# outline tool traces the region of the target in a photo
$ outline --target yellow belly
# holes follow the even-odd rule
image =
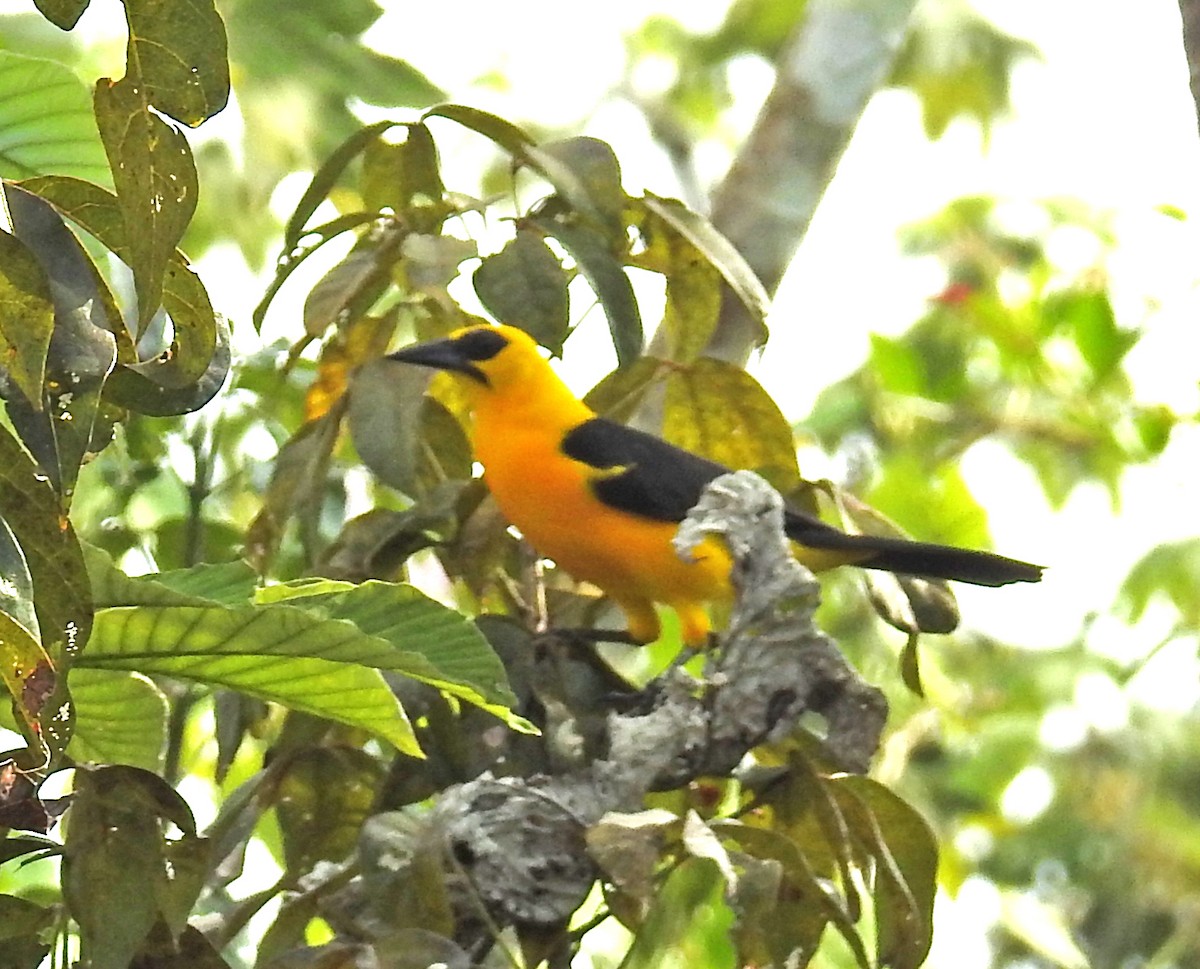
[[[683,562],[671,544],[678,525],[641,518],[603,505],[589,488],[596,471],[583,463],[567,459],[557,450],[557,439],[509,425],[501,438],[494,430],[477,436],[476,455],[485,468],[485,480],[503,512],[540,554],[552,559],[575,578],[591,582],[609,594],[628,614],[631,634],[640,639],[656,639],[659,625],[651,603],[662,603],[679,612],[687,642],[702,641],[707,633],[706,603],[728,598],[730,559],[723,545],[716,538],[705,542],[697,549],[695,562]]]

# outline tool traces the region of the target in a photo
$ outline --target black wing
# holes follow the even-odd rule
[[[569,457],[610,475],[598,477],[592,484],[593,492],[607,506],[657,521],[680,522],[698,501],[705,486],[715,478],[729,471],[725,467],[672,445],[650,434],[601,418],[593,418],[574,428],[563,438],[562,451]]]

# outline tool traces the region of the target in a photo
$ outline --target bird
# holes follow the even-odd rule
[[[696,649],[706,644],[711,633],[710,605],[732,600],[730,553],[719,538],[708,536],[686,562],[671,545],[678,525],[700,498],[705,485],[731,469],[647,433],[598,415],[572,392],[551,366],[534,338],[519,327],[478,322],[455,330],[445,337],[412,344],[388,355],[388,359],[448,373],[463,393],[470,415],[470,438],[486,484],[505,517],[539,553],[578,580],[589,582],[605,593],[625,614],[628,641],[644,645],[661,637],[658,604],[677,613],[683,644]],[[1039,581],[1044,568],[992,553],[890,537],[847,533],[797,508],[785,508],[785,528],[798,560],[815,571],[843,564],[929,578],[954,580],[986,586]]]

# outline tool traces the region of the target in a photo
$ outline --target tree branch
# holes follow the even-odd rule
[[[742,470],[716,479],[680,528],[676,547],[685,557],[710,533],[724,538],[734,559],[735,602],[729,628],[710,654],[710,670],[700,683],[678,666],[649,686],[642,709],[608,714],[607,749],[601,756],[563,774],[496,778],[489,773],[446,790],[435,809],[416,815],[410,810],[377,816],[365,832],[359,860],[363,871],[337,899],[327,918],[350,935],[370,938],[370,927],[380,909],[394,910],[419,875],[428,886],[430,855],[452,860],[456,877],[445,880],[458,945],[471,952],[494,936],[496,927],[514,926],[533,933],[562,927],[584,899],[598,875],[584,836],[606,813],[640,811],[647,792],[679,787],[700,776],[732,776],[754,746],[796,732],[800,717],[811,710],[826,718],[826,752],[845,770],[863,772],[877,748],[888,708],[881,693],[859,677],[813,621],[820,589],[812,575],[791,557],[783,530],[783,499],[755,474]]]
[[[1198,126],[1200,128],[1200,0],[1178,0],[1182,19],[1182,34],[1183,44],[1189,68],[1189,84],[1197,114]]]
[[[775,84],[764,103],[755,124],[721,184],[713,191],[712,222],[736,246],[772,296],[802,239],[867,102],[889,74],[917,0],[809,0],[802,23],[781,54]],[[718,358],[744,365],[755,343],[759,329],[740,302],[727,291],[720,321],[706,353]]]

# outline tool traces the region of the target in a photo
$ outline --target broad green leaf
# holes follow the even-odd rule
[[[568,280],[562,266],[539,233],[522,228],[500,251],[484,258],[472,278],[475,292],[491,316],[500,322],[515,325],[529,332],[539,343],[560,356],[569,325]]]
[[[502,716],[499,707],[515,704],[502,663],[473,624],[458,613],[435,602],[411,586],[373,581],[340,592],[305,594],[289,600],[293,605],[330,619],[349,622],[371,640],[358,643],[358,662],[413,677]]]
[[[814,823],[811,840],[801,842],[794,837],[794,833],[747,825],[732,821],[718,821],[712,826],[723,839],[734,842],[757,862],[772,862],[779,865],[779,880],[774,893],[766,898],[753,898],[748,890],[739,900],[748,907],[735,929],[741,944],[755,948],[740,953],[745,959],[761,947],[776,964],[785,965],[794,952],[811,952],[827,924],[833,926],[846,942],[858,966],[868,969],[871,965],[862,939],[840,896],[832,888],[829,872],[833,853]],[[794,805],[804,805],[808,798],[787,798]]]
[[[332,325],[351,321],[366,313],[390,285],[393,266],[400,260],[400,248],[406,236],[401,228],[393,226],[369,233],[360,238],[349,254],[323,276],[312,288],[305,299],[303,319],[306,334],[318,338]]]
[[[358,122],[344,105],[350,94],[368,103],[393,109],[398,106],[425,106],[445,97],[443,92],[410,64],[374,51],[359,38],[378,18],[382,9],[372,0],[344,0],[332,4],[324,0],[245,0],[223,8],[229,17],[231,54],[238,72],[247,76],[241,94],[268,100],[270,109],[277,110],[279,90],[301,93],[304,99],[316,101],[316,115],[310,122],[332,131],[316,131],[317,136],[337,138]],[[280,42],[280,24],[287,24],[286,44]]]
[[[75,729],[67,752],[78,763],[122,764],[157,772],[162,769],[167,739],[167,720],[169,709],[167,699],[149,678],[138,672],[116,673],[77,666],[70,674],[70,685],[75,706]]]
[[[364,464],[383,482],[414,498],[421,498],[445,480],[466,479],[471,476],[471,450],[462,427],[439,402],[425,395],[431,373],[388,360],[373,360],[359,367],[351,379],[348,425],[356,450]]]
[[[40,640],[41,633],[35,605],[33,582],[27,561],[5,517],[0,516],[0,611],[10,617],[34,638]]]
[[[305,241],[299,242],[280,258],[275,275],[253,312],[252,321],[256,331],[260,331],[267,311],[271,303],[291,274],[313,253],[340,234],[378,220],[379,216],[377,212],[354,212],[334,219],[329,222],[302,232],[300,238]]]
[[[246,562],[206,563],[185,569],[136,577],[131,577],[115,566],[108,554],[95,546],[83,545],[83,552],[97,607],[152,605],[244,605],[252,601],[257,583],[257,575]]]
[[[1092,289],[1073,289],[1053,294],[1046,301],[1043,310],[1047,317],[1067,330],[1095,379],[1101,381],[1117,372],[1121,362],[1138,341],[1141,335],[1140,331],[1123,329],[1118,325],[1112,304],[1106,292]]]
[[[270,607],[170,606],[117,607],[98,611],[90,645],[80,665],[92,670],[133,671],[190,680],[209,686],[223,686],[262,699],[376,733],[410,755],[420,756],[410,724],[377,669],[362,664],[375,652],[372,641],[348,623],[323,621],[296,607],[282,605]]]
[[[720,274],[726,283],[743,304],[760,327],[760,345],[766,342],[767,333],[764,321],[770,307],[770,297],[756,275],[735,247],[702,216],[692,211],[677,200],[647,193],[641,200],[634,200],[635,207],[640,203],[696,248]]]
[[[839,775],[829,779],[829,789],[837,799],[850,830],[864,845],[875,861],[874,888],[878,963],[893,969],[919,969],[928,953],[932,939],[932,920],[938,861],[937,841],[928,825],[916,810],[878,782],[858,775]]]
[[[436,146],[428,127],[423,124],[411,124],[406,127],[407,137],[400,145],[387,144],[380,137],[369,145],[363,156],[362,195],[367,206],[376,210],[390,208],[399,214],[419,233],[435,233],[452,207],[444,199],[445,192]]]
[[[53,754],[59,753],[66,744],[67,736],[58,744],[56,736],[45,735],[42,726],[43,713],[54,713],[48,703],[58,687],[58,678],[50,659],[41,645],[30,633],[8,615],[0,611],[0,680],[6,688],[18,719],[18,724],[29,745],[30,754],[28,762],[22,765],[26,769],[40,766],[44,755],[43,747],[48,746]]]
[[[721,277],[698,249],[682,236],[664,233],[665,238],[653,241],[642,258],[643,263],[666,277],[666,298],[662,327],[666,339],[667,353],[672,362],[691,363],[704,351],[717,324],[721,309],[722,295]],[[655,257],[651,263],[646,257]]]
[[[40,262],[20,240],[4,231],[0,231],[0,334],[7,345],[4,357],[8,376],[26,398],[40,408],[46,360],[54,324],[54,308],[51,298],[49,282]]]
[[[756,380],[739,367],[710,358],[700,358],[688,366],[671,369],[666,378],[666,391],[662,434],[670,442],[734,469],[750,469],[762,474],[774,487],[786,492],[795,486],[799,475],[790,426],[774,402]]]
[[[266,573],[281,540],[284,527],[291,518],[309,509],[322,493],[333,448],[336,443],[347,404],[343,396],[322,416],[303,425],[279,450],[263,500],[263,506],[249,527],[246,540],[246,557],[260,573]]]
[[[211,961],[185,957],[183,946],[174,944],[174,938],[193,930],[188,924],[188,919],[203,888],[212,864],[211,844],[207,838],[198,837],[192,832],[177,840],[163,842],[163,853],[166,866],[167,880],[156,882],[156,901],[172,938],[168,958],[178,957],[180,969],[200,969],[207,962],[220,967],[228,966],[211,950],[201,945],[201,951],[211,953]],[[154,965],[163,965],[157,960]]]
[[[70,69],[52,61],[42,60],[0,50],[0,176],[15,179],[48,174],[70,175],[109,185],[111,178],[86,87]]]
[[[139,335],[150,322],[162,302],[163,282],[168,264],[194,212],[198,193],[197,175],[189,147],[181,134],[151,110],[149,91],[128,77],[116,82],[104,78],[97,82],[94,94],[94,109],[114,179],[117,197],[126,227],[137,227],[126,234],[126,259],[133,273],[138,302]]]
[[[105,397],[113,404],[147,416],[158,417],[176,416],[195,412],[210,402],[221,389],[229,375],[231,366],[231,333],[226,319],[213,314],[206,295],[199,313],[191,314],[190,308],[176,304],[176,295],[168,289],[163,295],[176,332],[180,337],[169,352],[142,364],[117,365],[107,383]],[[208,366],[193,378],[192,372],[204,353],[208,353]],[[193,352],[192,348],[205,343],[215,327],[215,346]],[[168,281],[177,267],[168,267]]]
[[[55,907],[44,907],[26,899],[7,894],[0,894],[0,946],[4,950],[4,964],[16,969],[41,965],[50,948],[50,942],[41,940],[47,938],[57,919]]]
[[[643,355],[632,366],[619,368],[605,377],[585,395],[585,403],[595,411],[611,419],[621,422],[627,421],[637,413],[648,393],[658,384],[666,361]]]
[[[225,107],[229,94],[229,70],[224,23],[211,0],[189,0],[185,2],[164,4],[155,0],[124,0],[128,27],[127,63],[130,80],[145,88],[147,99],[154,108],[191,127],[195,127]]]

